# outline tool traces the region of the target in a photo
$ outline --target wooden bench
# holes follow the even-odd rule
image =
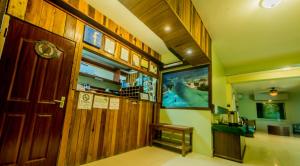
[[[184,126],[174,125],[161,123],[159,124],[150,124],[151,135],[150,136],[150,146],[155,145],[157,145],[161,147],[165,147],[169,149],[172,149],[181,151],[182,156],[185,156],[187,153],[192,151],[192,142],[193,128]]]

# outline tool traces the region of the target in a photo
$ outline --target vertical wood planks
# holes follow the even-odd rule
[[[67,15],[65,25],[64,37],[65,37],[71,40],[74,40],[76,28],[77,19],[74,17],[68,14]]]
[[[55,8],[51,5],[45,2],[43,2],[42,5],[42,10],[40,16],[41,14],[40,19],[38,25],[38,26],[43,28],[49,31],[52,31],[53,27],[54,20]],[[40,14],[35,14],[38,15]]]
[[[79,110],[75,108],[72,113],[69,138],[68,137],[67,158],[67,165],[76,165],[83,164],[103,158],[109,157],[121,153],[125,152],[148,145],[149,135],[149,124],[152,122],[153,104],[146,101],[138,101],[125,98],[120,98],[120,107],[118,110],[100,109],[93,108],[92,110]],[[76,100],[74,100],[74,106],[77,105],[78,100],[77,99],[79,92],[76,92]]]
[[[25,20],[35,25],[38,25],[40,20],[40,16],[41,16],[40,14],[43,8],[43,0],[28,0],[27,8],[26,9]]]
[[[55,11],[54,16],[54,20],[52,30],[52,32],[61,36],[63,36],[65,27],[66,17],[66,13],[62,11],[61,10],[56,8]]]
[[[24,19],[25,14],[28,1],[29,0],[10,0],[9,3],[7,11],[9,14],[17,17],[21,19]]]

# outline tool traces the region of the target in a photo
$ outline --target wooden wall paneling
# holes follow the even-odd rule
[[[72,126],[70,129],[69,140],[68,138],[67,154],[66,158],[67,162],[67,165],[74,165],[75,163],[76,156],[77,146],[78,139],[80,126],[81,114],[82,113],[81,111],[77,111],[77,108],[78,94],[76,94],[76,100],[74,100],[73,111],[71,123],[70,125]]]
[[[140,40],[136,38],[136,40],[135,45],[139,48],[143,50],[142,44],[142,40],[141,42]]]
[[[88,15],[88,2],[87,4],[86,0],[79,0],[79,9],[78,7],[79,11],[80,11],[86,15]]]
[[[126,106],[124,110],[123,109],[124,113],[123,128],[123,136],[124,138],[122,140],[121,152],[125,152],[129,150],[128,149],[127,147],[129,139],[128,140],[129,134],[129,130],[130,114],[130,102],[127,98],[126,102]]]
[[[104,20],[103,14],[99,13],[101,12],[96,11],[95,14],[95,21],[96,21],[102,25],[103,23],[103,18]]]
[[[73,7],[78,8],[79,6],[79,0],[63,0],[66,2],[73,6]]]
[[[106,109],[102,109],[101,118],[101,123],[99,135],[99,141],[98,146],[97,159],[105,158],[103,156],[103,155],[104,151],[103,153],[104,149],[104,142],[105,130],[105,126],[107,119],[106,120],[106,115],[108,110]]]
[[[75,158],[75,165],[80,165],[80,161],[81,155],[83,148],[84,136],[85,132],[86,120],[87,114],[87,110],[76,110],[80,112],[81,112],[81,117],[79,125],[81,126],[79,126],[78,139],[77,146]]]
[[[181,20],[185,26],[188,31],[190,31],[191,17],[191,7],[192,5],[190,0],[186,0],[182,1],[178,1],[180,2],[179,5],[179,12],[178,14]]]
[[[74,110],[73,106],[77,106],[77,100],[75,92],[73,89],[75,89],[77,84],[77,76],[79,72],[81,56],[82,46],[82,42],[83,27],[83,23],[79,21],[77,21],[76,30],[75,36],[76,46],[75,54],[73,63],[70,87],[67,103],[65,117],[62,136],[60,150],[59,149],[58,163],[57,161],[58,166],[64,166],[68,158],[66,156],[69,151],[68,149],[67,151],[69,140],[70,126],[71,120],[73,117],[72,115]],[[72,124],[71,127],[73,127]]]
[[[47,30],[52,32],[52,31],[54,20],[55,9],[54,6],[51,5],[44,1],[42,3],[42,9],[41,14],[38,15],[40,15],[40,19],[38,25],[38,26],[43,28]]]
[[[27,21],[35,25],[39,25],[38,24],[40,20],[40,15],[41,17],[40,12],[41,14],[43,4],[43,0],[28,0],[27,9],[26,7],[25,21]],[[39,14],[37,14],[38,12]]]
[[[101,120],[102,110],[100,109],[94,109],[95,114],[96,112],[95,128],[94,127],[95,132],[95,136],[94,141],[91,148],[92,148],[92,152],[91,152],[92,154],[90,159],[88,155],[88,159],[87,162],[89,162],[97,160],[98,148],[100,140],[100,135],[102,119]]]
[[[111,151],[110,156],[112,156],[116,154],[115,147],[116,149],[116,138],[117,140],[116,133],[118,132],[117,127],[118,118],[119,110],[113,110],[113,122],[112,126],[113,124],[112,138],[112,142],[110,150]]]
[[[65,26],[64,37],[65,37],[71,40],[74,40],[76,29],[77,19],[74,17],[68,14],[67,14]]]
[[[54,19],[52,30],[52,32],[57,34],[61,36],[63,36],[65,27],[66,17],[66,13],[61,10],[57,8],[55,8]]]
[[[118,34],[118,31],[119,27],[113,20],[109,19],[106,20],[108,20],[107,27],[109,29],[113,32],[117,34]]]
[[[193,21],[191,25],[192,25],[191,27],[191,31],[194,38],[198,44],[200,46],[201,41],[200,43],[201,29],[201,19],[197,12],[195,8],[193,7],[194,12],[193,13]]]
[[[212,40],[210,36],[207,38],[209,39],[208,44],[208,55],[211,59],[212,57]]]
[[[120,26],[119,29],[119,31],[118,32],[121,37],[128,41],[129,41],[129,32],[125,30],[125,29]]]
[[[14,0],[10,0],[8,6],[7,13],[16,17],[21,18],[19,19],[24,19],[26,10],[27,7],[29,2],[28,1],[28,0]],[[30,1],[31,1],[33,0],[29,0]]]
[[[90,5],[88,5],[88,16],[94,19],[95,17],[95,12],[96,12],[95,8],[94,8]]]
[[[82,164],[87,163],[93,161],[93,158],[94,154],[93,156],[94,149],[93,149],[95,141],[96,141],[95,139],[97,128],[96,129],[97,123],[97,115],[99,111],[98,110],[98,109],[93,108],[92,112],[92,116],[90,124],[89,136],[88,140],[89,138],[88,146],[86,150],[86,154],[85,156],[86,158],[84,163]]]
[[[80,164],[85,164],[87,161],[88,151],[90,140],[91,139],[92,139],[94,131],[92,129],[93,110],[86,110],[86,124],[84,130],[83,138],[82,147],[80,158]]]

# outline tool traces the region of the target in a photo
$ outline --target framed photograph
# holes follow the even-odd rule
[[[121,45],[120,46],[120,59],[124,61],[129,62],[129,60],[130,50],[128,48]]]
[[[141,60],[141,66],[144,68],[148,69],[149,67],[149,61],[147,59],[143,58]]]
[[[110,38],[106,36],[104,38],[104,51],[108,52],[108,53],[113,55],[115,54],[116,42]]]
[[[149,71],[154,74],[157,74],[157,65],[155,63],[151,62],[150,61]]]
[[[97,48],[101,48],[101,44],[103,35],[101,32],[94,29],[87,25],[84,26],[84,31],[83,42],[87,43],[88,44]]]
[[[194,67],[182,70],[175,71],[163,73],[162,78],[162,108],[191,109],[203,109],[207,110],[210,109],[211,103],[211,87],[210,66],[205,64],[204,66]]]
[[[140,67],[141,65],[140,64],[141,56],[134,52],[133,51],[132,58],[132,62],[133,66]]]

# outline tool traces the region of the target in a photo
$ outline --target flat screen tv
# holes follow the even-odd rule
[[[193,109],[208,109],[210,105],[210,88],[209,69],[209,65],[204,65],[206,66],[195,67],[177,71],[163,73],[162,78],[162,108],[169,108],[184,109],[188,108]]]
[[[256,103],[257,113],[257,117],[259,118],[270,119],[274,119],[278,120],[287,118],[286,117],[285,114],[284,103]]]

